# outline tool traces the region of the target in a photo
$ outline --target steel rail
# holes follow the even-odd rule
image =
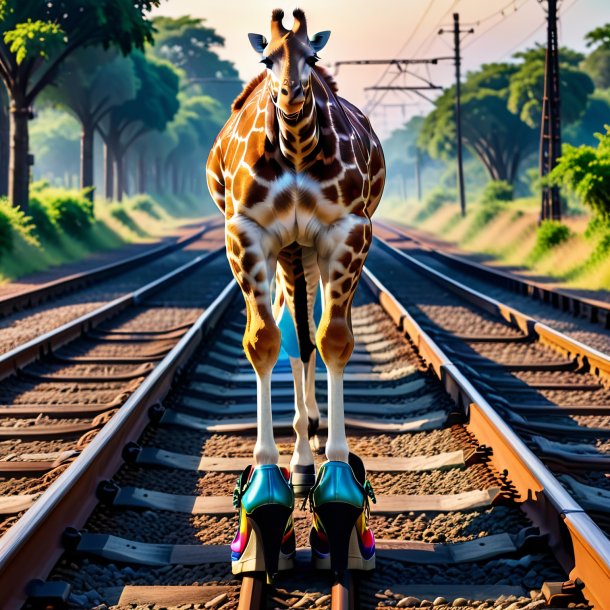
[[[5,353],[0,356],[0,380],[17,373],[20,369],[34,361],[51,354],[55,350],[78,338],[98,325],[130,307],[141,302],[156,292],[190,272],[199,266],[217,257],[224,252],[224,246],[199,256],[140,288],[116,299],[63,325],[33,339]]]
[[[580,579],[584,584],[584,594],[595,608],[610,608],[610,541],[584,510],[567,492],[551,472],[518,436],[450,359],[436,342],[428,335],[408,312],[366,267],[362,276],[365,284],[396,324],[417,348],[422,358],[435,373],[457,405],[461,407],[468,419],[466,425],[479,441],[492,448],[491,461],[498,472],[508,471],[511,481],[523,502],[523,508],[540,530],[550,535],[550,545],[560,563],[572,580]],[[482,297],[481,306],[500,312],[519,313],[462,285],[459,290],[476,302]],[[396,257],[426,272],[440,282],[441,274],[396,250]],[[540,331],[539,323],[529,324],[531,318],[524,316],[518,318],[534,331]],[[458,283],[445,277],[447,287],[458,288]],[[578,349],[588,348],[579,343]],[[384,244],[387,249],[394,250],[390,245]]]
[[[570,312],[576,317],[584,317],[593,323],[597,323],[606,329],[610,329],[610,303],[599,300],[573,294],[558,288],[550,288],[539,282],[517,276],[509,272],[487,266],[464,258],[458,255],[433,248],[422,238],[409,234],[408,230],[383,221],[375,221],[379,226],[395,233],[400,236],[416,243],[429,254],[456,269],[463,270],[517,293],[540,301],[557,309]]]
[[[534,318],[516,309],[463,284],[430,267],[424,263],[394,247],[377,236],[376,239],[389,254],[419,271],[440,285],[494,316],[500,317],[526,334],[537,339],[542,343],[569,357],[576,358],[583,364],[589,366],[592,373],[598,376],[606,378],[610,377],[610,356],[540,322]]]
[[[199,346],[209,335],[237,293],[237,286],[233,279],[150,374],[71,465],[51,485],[23,516],[0,540],[0,598],[6,608],[19,607],[27,598],[26,588],[29,581],[38,578],[45,579],[63,551],[61,534],[68,527],[79,528],[83,526],[98,502],[96,492],[99,483],[112,477],[123,461],[122,450],[128,442],[137,440],[149,421],[148,409],[163,399],[170,390],[174,378]]]
[[[69,275],[46,283],[38,287],[26,290],[0,299],[0,318],[18,311],[33,307],[49,299],[58,297],[91,284],[127,271],[184,248],[203,236],[207,232],[217,227],[214,218],[204,220],[204,226],[170,244],[159,246],[141,254],[136,255],[86,271]]]

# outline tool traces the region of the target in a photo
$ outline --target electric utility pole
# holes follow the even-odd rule
[[[547,0],[547,43],[545,63],[545,71],[540,142],[540,175],[542,179],[549,174],[557,164],[557,159],[561,154],[560,96],[559,87],[559,54],[557,30],[557,0]],[[540,220],[561,220],[561,204],[558,186],[547,187],[543,185],[541,207]]]
[[[461,56],[460,45],[461,43],[460,34],[464,33],[469,34],[474,32],[473,28],[465,30],[460,29],[459,17],[459,13],[453,13],[453,20],[454,22],[452,30],[439,29],[439,34],[449,33],[453,33],[454,39],[454,53],[456,84],[456,97],[455,112],[457,145],[457,165],[460,205],[462,216],[466,215],[466,207],[463,167],[462,136],[461,113],[461,89],[460,76]]]

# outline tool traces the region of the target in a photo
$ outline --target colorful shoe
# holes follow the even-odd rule
[[[312,557],[316,568],[340,573],[347,569],[360,570],[372,570],[375,566],[375,542],[373,532],[368,526],[369,500],[375,502],[375,496],[366,475],[363,463],[357,456],[350,454],[349,463],[330,461],[323,464],[320,468],[315,486],[311,490],[310,497],[311,507],[314,514],[310,538]]]
[[[233,504],[239,511],[239,525],[234,539],[231,545],[232,572],[236,574],[246,572],[266,572],[269,582],[278,571],[293,568],[296,545],[292,515],[294,504],[294,495],[288,482],[289,474],[286,469],[273,465],[262,465],[257,467],[248,466],[239,477],[233,496]]]

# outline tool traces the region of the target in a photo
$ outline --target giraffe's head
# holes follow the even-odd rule
[[[302,108],[311,85],[310,79],[313,67],[318,60],[317,53],[326,45],[331,31],[324,31],[316,34],[310,39],[307,34],[307,25],[304,12],[298,8],[293,11],[294,23],[292,30],[285,29],[282,22],[284,12],[280,9],[275,9],[272,13],[270,42],[260,34],[249,34],[248,36],[255,51],[262,55],[261,63],[265,65],[270,76],[269,81],[270,93],[275,104],[285,115],[296,115]]]

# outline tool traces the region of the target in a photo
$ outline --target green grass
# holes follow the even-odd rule
[[[553,277],[569,286],[593,290],[610,290],[610,224],[599,221],[589,222],[590,218],[582,206],[572,205],[561,223],[545,223],[539,227],[540,198],[536,197],[527,197],[509,201],[507,192],[505,200],[489,199],[485,202],[468,202],[466,218],[462,219],[456,207],[444,205],[423,220],[417,220],[414,213],[407,222],[420,227],[436,236],[449,240],[468,252],[486,255],[499,263],[528,269],[535,273]]]
[[[80,260],[96,252],[117,248],[132,242],[152,242],[167,234],[167,230],[176,227],[197,216],[179,214],[178,210],[191,209],[192,201],[175,201],[171,211],[165,210],[162,204],[148,196],[139,196],[120,203],[96,202],[94,207],[80,192],[49,188],[43,184],[33,185],[30,215],[26,215],[12,207],[6,199],[0,199],[0,282],[8,281],[61,264]]]

